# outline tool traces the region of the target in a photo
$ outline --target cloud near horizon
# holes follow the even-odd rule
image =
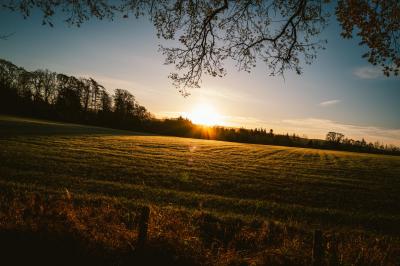
[[[341,100],[336,99],[332,100],[324,101],[318,104],[319,106],[326,107],[338,104],[342,101]]]
[[[112,93],[116,89],[123,89],[127,90],[133,94],[137,100],[141,103],[142,98],[145,98],[146,96],[164,93],[158,91],[153,88],[150,88],[142,83],[136,82],[126,79],[111,76],[92,74],[94,73],[81,73],[76,75],[77,77],[92,78],[99,82],[100,84],[104,86],[109,93]]]
[[[305,119],[291,119],[283,120],[283,124],[291,127],[291,128],[303,131],[311,137],[324,138],[326,133],[329,131],[333,131],[343,133],[346,137],[354,139],[360,139],[364,138],[368,142],[373,142],[378,141],[385,144],[389,144],[400,145],[400,129],[392,129],[373,126],[365,126],[346,124],[335,121],[323,119],[311,118],[307,118]]]

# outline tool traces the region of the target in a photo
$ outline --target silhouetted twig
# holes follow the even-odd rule
[[[10,37],[16,33],[14,32],[12,33],[11,33],[4,35],[0,35],[0,40],[6,40]]]

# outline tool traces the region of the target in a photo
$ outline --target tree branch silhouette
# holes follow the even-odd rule
[[[117,16],[128,17],[132,15],[136,17],[145,16],[151,20],[157,31],[157,36],[165,40],[175,40],[173,47],[160,46],[160,51],[165,55],[165,63],[175,65],[176,71],[169,76],[183,95],[187,95],[190,88],[199,87],[204,74],[219,78],[226,74],[225,62],[232,59],[238,69],[250,72],[260,60],[267,65],[268,75],[282,75],[290,69],[301,75],[303,64],[311,64],[317,55],[317,51],[324,48],[326,41],[320,38],[320,34],[324,29],[332,12],[329,6],[331,0],[247,0],[243,1],[225,0],[177,0],[173,1],[163,0],[121,0],[111,1],[107,0],[91,1],[59,0],[9,0],[1,6],[7,9],[22,13],[24,17],[28,17],[33,9],[40,9],[43,14],[43,24],[53,26],[52,17],[57,13],[63,14],[66,23],[77,26],[92,18],[113,20]],[[342,28],[341,36],[348,39],[357,36],[361,39],[360,45],[366,47],[367,51],[363,56],[373,65],[379,66],[386,76],[399,75],[400,63],[400,2],[396,0],[338,0],[334,13]]]

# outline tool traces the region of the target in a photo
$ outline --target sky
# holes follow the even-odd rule
[[[258,62],[257,67],[250,73],[238,72],[233,65],[228,64],[228,74],[222,78],[204,77],[200,88],[190,90],[191,96],[183,97],[168,78],[169,73],[174,71],[174,66],[164,64],[164,57],[158,50],[159,44],[166,44],[162,39],[158,39],[151,23],[145,19],[117,19],[113,21],[100,21],[93,19],[83,24],[80,28],[69,26],[56,17],[53,28],[41,25],[41,16],[36,13],[26,19],[20,14],[0,9],[0,35],[15,33],[6,40],[0,40],[0,57],[28,70],[45,69],[80,77],[93,77],[111,91],[116,88],[128,89],[141,104],[158,117],[176,117],[180,115],[187,116],[199,112],[199,106],[212,107],[213,112],[218,113],[220,124],[226,126],[273,129],[277,133],[286,133],[315,138],[324,138],[328,130],[344,133],[348,138],[360,139],[364,137],[367,141],[400,145],[400,78],[385,78],[380,71],[367,63],[361,56],[366,49],[357,45],[357,40],[345,40],[340,37],[340,28],[335,19],[331,19],[330,25],[326,28],[322,36],[328,40],[325,50],[320,50],[316,59],[312,65],[304,65],[303,75],[287,72],[284,78],[268,76],[267,68],[263,62]]]

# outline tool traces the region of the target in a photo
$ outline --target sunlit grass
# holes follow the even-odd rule
[[[152,214],[149,226],[149,248],[156,252],[168,252],[168,257],[217,265],[229,265],[233,263],[245,263],[253,265],[309,265],[313,229],[322,228],[328,243],[334,232],[340,242],[339,254],[345,264],[358,263],[372,266],[384,261],[391,265],[397,261],[399,247],[400,201],[400,157],[277,146],[257,145],[151,135],[103,128],[1,116],[0,124],[0,233],[12,239],[20,235],[38,242],[36,252],[40,252],[46,246],[52,247],[52,242],[43,242],[38,234],[44,234],[66,246],[71,237],[88,252],[84,258],[66,253],[60,254],[79,262],[109,259],[114,261],[124,259],[127,266],[138,260],[129,253],[138,236],[131,224],[136,219],[138,206],[145,204],[151,206]],[[18,252],[29,252],[17,248],[11,249]]]
[[[3,136],[0,140],[0,182],[4,185],[17,185],[29,190],[63,190],[67,188],[74,193],[85,195],[93,194],[138,201],[164,206],[168,205],[190,209],[202,208],[207,211],[244,217],[258,217],[316,225],[324,227],[356,227],[387,232],[398,231],[396,224],[400,223],[400,179],[400,157],[298,148],[245,144],[148,135],[129,135],[125,132],[93,127],[80,127],[78,131],[70,127],[46,124],[42,125],[13,119],[14,126],[10,129],[3,127]],[[54,132],[58,134],[46,134],[42,131]],[[14,133],[7,135],[7,129]]]

